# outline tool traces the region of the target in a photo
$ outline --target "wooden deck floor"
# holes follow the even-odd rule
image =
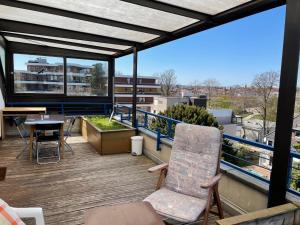
[[[64,160],[57,164],[39,165],[30,162],[25,158],[17,160],[15,157],[20,151],[22,144],[18,138],[8,138],[0,142],[0,166],[7,166],[7,176],[5,181],[0,181],[0,197],[15,207],[33,207],[37,206],[43,208],[47,225],[70,225],[83,224],[83,219],[84,211],[94,207],[129,202],[140,201],[154,191],[155,186],[157,179],[157,175],[147,173],[147,169],[155,164],[152,161],[144,156],[134,157],[129,154],[122,154],[105,156],[101,156],[80,136],[70,138],[71,145],[76,155],[67,152]],[[211,224],[214,224],[216,217],[211,214]],[[28,224],[32,224],[30,220]]]

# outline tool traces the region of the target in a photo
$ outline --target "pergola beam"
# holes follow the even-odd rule
[[[170,13],[178,15],[195,19],[200,20],[206,20],[210,18],[211,16],[207,14],[192,10],[173,5],[161,2],[149,0],[122,0],[122,1],[138,5],[145,7],[154,9]]]
[[[113,20],[94,16],[89,15],[56,8],[31,3],[19,1],[4,0],[0,0],[0,4],[12,7],[24,9],[31,10],[44,13],[66,17],[67,17],[84,21],[92,22],[115,27],[141,32],[151,34],[163,36],[163,35],[167,35],[168,32],[156,29],[128,23]]]
[[[142,43],[139,43],[132,41],[105,36],[92,34],[64,29],[34,24],[15,21],[0,19],[0,31],[16,32],[21,33],[34,34],[48,36],[65,38],[81,40],[103,43],[115,44],[119,45],[132,46],[140,45]]]
[[[13,33],[5,32],[0,32],[3,36],[13,37],[31,40],[47,42],[60,44],[74,46],[78,47],[87,48],[98,50],[108,51],[115,52],[119,52],[119,53],[123,52],[122,50],[118,49],[110,48],[106,47],[102,47],[93,45],[89,45],[78,43],[66,41],[59,40],[46,38],[42,37],[33,36],[24,34]]]
[[[285,26],[282,59],[280,83],[277,111],[276,127],[274,149],[271,175],[269,191],[268,207],[272,207],[286,203],[286,193],[288,186],[292,168],[292,160],[290,157],[292,132],[297,85],[297,79],[299,63],[300,39],[300,28],[299,24],[300,18],[300,0],[287,0]]]
[[[267,10],[281,6],[285,4],[286,0],[280,0],[276,1],[272,0],[258,0],[256,1],[251,1],[242,5],[226,11],[211,17],[211,20],[203,20],[190,25],[173,32],[167,37],[160,37],[149,41],[139,46],[138,45],[138,50],[144,50],[152,47],[185,37],[211,28],[239,19]],[[122,53],[116,53],[115,56],[116,58],[124,56],[133,53],[133,48],[129,48],[131,49],[126,50]],[[122,0],[130,2],[134,0]]]
[[[7,41],[10,53],[31,54],[45,55],[54,56],[60,56],[64,57],[77,58],[90,59],[95,60],[93,59],[103,60],[107,61],[112,59],[113,57],[110,55],[108,55],[96,53],[81,51],[74,50],[54,47],[42,45],[31,44],[16,42]]]

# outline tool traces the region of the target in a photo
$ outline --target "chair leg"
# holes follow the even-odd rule
[[[39,149],[38,142],[36,142],[36,149],[37,159],[37,163],[40,164],[39,159]]]
[[[216,201],[217,209],[218,207],[219,218],[222,219],[224,218],[223,210],[219,194],[218,190],[218,186],[216,185],[214,188],[213,194],[214,198],[214,200]]]
[[[21,152],[16,156],[16,159],[19,159],[21,155],[23,155],[28,148],[28,146],[25,146]]]
[[[71,146],[66,142],[63,143],[65,143],[65,147],[71,151],[74,156],[74,152]]]
[[[212,188],[210,188],[208,194],[207,204],[204,215],[203,225],[207,225],[208,223],[209,212],[210,212],[212,198],[213,192]]]

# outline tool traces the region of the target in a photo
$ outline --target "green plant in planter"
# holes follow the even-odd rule
[[[112,130],[127,129],[127,127],[113,120],[109,121],[109,118],[105,116],[86,116],[85,118],[91,123],[102,130]]]

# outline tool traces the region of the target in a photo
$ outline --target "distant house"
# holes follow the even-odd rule
[[[214,116],[220,125],[222,125],[224,129],[224,133],[227,134],[235,136],[240,136],[241,134],[241,130],[242,117],[238,116],[236,117],[232,109],[209,109],[208,112]],[[238,118],[241,122],[239,124],[238,122]]]
[[[232,124],[234,116],[233,110],[231,109],[209,109],[208,112],[214,116],[220,125]]]
[[[179,97],[174,96],[176,97],[168,96],[170,97],[162,96],[155,96],[151,110],[151,112],[156,113],[162,112],[166,110],[169,107],[174,106],[172,105],[183,104],[195,105],[197,106],[206,108],[207,99],[206,96],[192,97],[183,96]]]

